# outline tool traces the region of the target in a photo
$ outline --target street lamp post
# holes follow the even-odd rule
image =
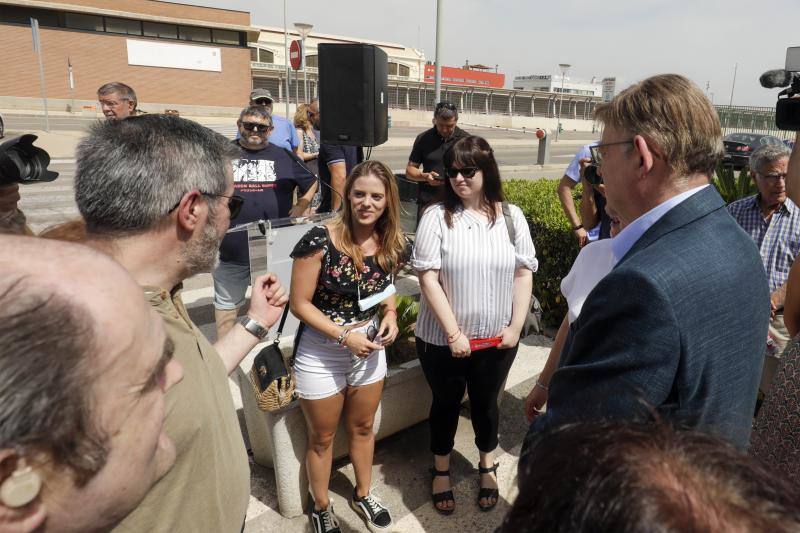
[[[558,119],[555,142],[558,142],[560,132],[561,128],[562,110],[564,89],[564,83],[566,74],[571,65],[566,63],[562,63],[558,65],[561,70],[561,87],[559,104]]]
[[[308,90],[306,64],[306,56],[305,39],[309,34],[314,25],[306,23],[299,23],[297,22],[293,24],[301,37],[301,49],[302,58],[301,67],[303,72],[304,82],[304,101],[308,104]]]

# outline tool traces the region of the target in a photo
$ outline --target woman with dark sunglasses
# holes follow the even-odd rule
[[[479,455],[479,508],[485,511],[494,507],[499,496],[493,452],[498,444],[498,395],[516,355],[520,334],[531,301],[532,275],[538,265],[527,222],[519,207],[505,204],[498,167],[489,144],[483,138],[471,136],[458,140],[444,155],[446,177],[442,202],[431,206],[424,212],[417,230],[412,262],[420,280],[421,300],[416,329],[417,352],[433,397],[430,413],[431,450],[434,455],[432,498],[436,510],[444,515],[454,512],[455,502],[449,478],[449,464],[463,396],[466,389],[470,398],[471,418]]]
[[[331,507],[328,490],[332,461],[332,444],[340,418],[344,416],[349,442],[349,452],[357,481],[350,504],[372,531],[388,531],[392,523],[389,511],[370,490],[374,443],[373,422],[380,400],[387,368],[384,346],[392,343],[397,335],[394,276],[408,255],[408,245],[399,225],[399,196],[393,172],[380,161],[367,161],[356,166],[345,182],[343,209],[333,221],[310,230],[294,248],[290,307],[303,324],[296,340],[295,374],[296,389],[307,424],[309,445],[306,454],[306,464],[314,504],[309,513],[314,533],[339,533],[338,522]]]

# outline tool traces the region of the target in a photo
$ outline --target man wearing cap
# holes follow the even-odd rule
[[[273,123],[273,129],[270,134],[269,139],[270,143],[294,152],[297,152],[300,145],[299,137],[293,124],[287,119],[273,113],[273,98],[269,90],[261,88],[253,90],[250,94],[250,101],[249,106],[257,105],[266,108],[272,117]]]
[[[419,134],[415,140],[406,170],[406,178],[419,183],[417,221],[421,216],[424,207],[434,199],[443,181],[444,174],[443,161],[443,156],[446,150],[460,138],[468,136],[469,133],[457,127],[458,116],[457,107],[449,102],[439,102],[434,109],[433,127]]]

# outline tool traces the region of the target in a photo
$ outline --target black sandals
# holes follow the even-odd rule
[[[438,493],[432,493],[432,501],[436,511],[443,515],[451,515],[455,509],[455,501],[452,489]],[[432,467],[429,470],[433,478],[440,476],[445,477],[450,477],[450,470],[441,471]],[[453,501],[454,507],[450,509],[443,509],[437,506],[437,504],[449,501]]]
[[[479,491],[477,501],[478,506],[481,511],[488,511],[495,507],[496,504],[499,499],[499,489],[495,488],[490,488],[480,487],[480,476],[479,478]],[[499,463],[496,461],[492,467],[486,468],[478,466],[479,475],[485,474],[496,473],[497,468],[499,467]],[[493,498],[495,502],[488,505],[481,505],[481,500],[484,499],[488,500]]]

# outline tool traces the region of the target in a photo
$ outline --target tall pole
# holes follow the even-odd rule
[[[729,107],[732,107],[732,103],[734,92],[736,77],[738,66],[738,62],[736,62],[734,68],[734,72],[732,85],[730,98],[729,103]]]
[[[295,28],[299,33],[301,37],[301,67],[303,71],[304,83],[304,100],[307,104],[309,102],[308,93],[307,72],[306,65],[306,54],[305,41],[313,26],[312,24],[302,23],[294,23]]]
[[[562,63],[558,65],[561,70],[561,87],[559,104],[558,119],[557,125],[556,136],[555,141],[558,141],[561,128],[562,111],[564,88],[565,76],[567,71],[571,65]]]
[[[49,132],[50,128],[48,106],[46,94],[46,90],[43,60],[41,46],[38,20],[34,18],[30,19],[33,38],[33,42],[34,50],[37,54],[38,58],[40,78],[40,85],[44,109],[45,121],[45,131]]]
[[[286,0],[284,0],[283,3],[284,35],[284,43],[286,79],[286,89],[285,114],[287,119],[289,119],[290,82],[289,78],[290,74],[289,55],[287,20]]]
[[[442,32],[441,28],[442,24],[442,8],[443,0],[437,0],[436,17],[435,55],[435,103],[439,103],[441,96],[441,70],[440,57]]]

